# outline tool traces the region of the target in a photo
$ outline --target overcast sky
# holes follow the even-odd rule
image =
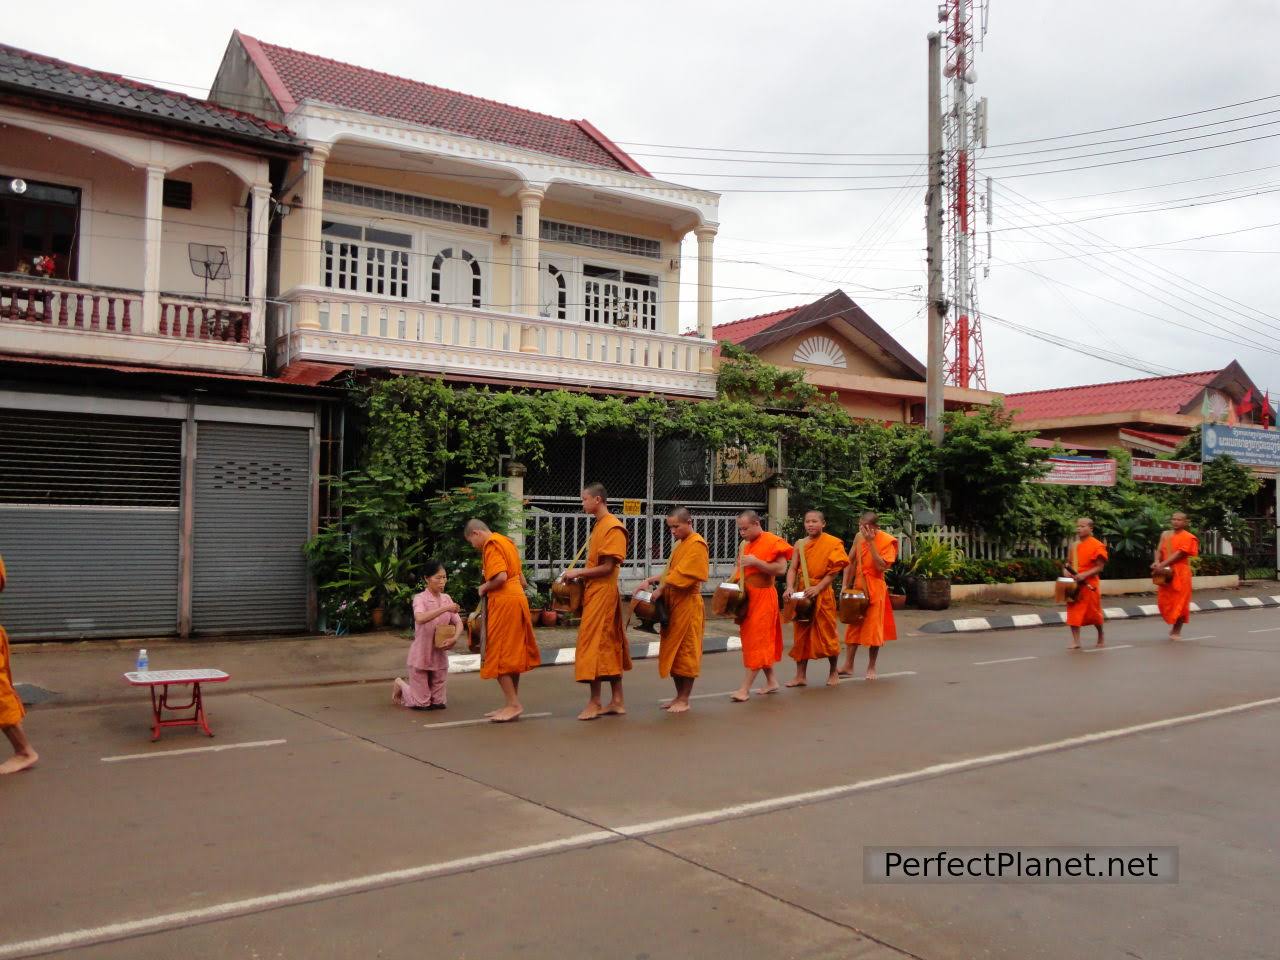
[[[804,302],[840,285],[918,356],[924,357],[923,187],[903,185],[917,156],[836,156],[835,163],[907,166],[818,166],[724,162],[764,155],[720,153],[714,162],[684,159],[698,147],[855,154],[921,154],[925,148],[926,33],[937,28],[937,3],[920,0],[797,2],[458,2],[134,2],[128,7],[63,0],[52,23],[27,4],[8,19],[7,43],[204,95],[234,28],[262,39],[568,118],[588,118],[617,141],[679,147],[628,146],[647,168],[670,179],[723,191],[717,255],[717,323]],[[1280,305],[1275,298],[1280,261],[1280,192],[1225,198],[1280,189],[1280,60],[1275,54],[1276,0],[990,0],[989,31],[977,58],[974,94],[990,99],[990,150],[978,162],[996,178],[990,277],[980,279],[989,386],[1002,392],[1143,376],[999,326],[995,316],[1110,354],[1127,353],[1154,370],[1203,371],[1239,359],[1259,384],[1280,393]],[[996,146],[1150,120],[1265,97],[1277,98],[1173,121],[1045,143]],[[1191,149],[1182,155],[1050,175],[1047,171]],[[1186,142],[1102,156],[1099,152],[1188,137]],[[1151,140],[1096,143],[1188,127]],[[1096,217],[1056,229],[1015,227]],[[1199,206],[1160,212],[1134,212],[1181,203]],[[692,327],[695,305],[685,302],[681,320]],[[1028,155],[1026,151],[1074,145],[1072,150]],[[1253,142],[1213,149],[1194,149],[1258,137]],[[1105,245],[1125,247],[1125,253],[1098,255]],[[818,157],[771,155],[772,160],[814,160]]]

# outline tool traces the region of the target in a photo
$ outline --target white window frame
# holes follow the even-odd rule
[[[632,329],[653,332],[662,332],[663,306],[662,289],[663,277],[660,268],[651,272],[628,268],[620,263],[599,258],[582,258],[579,265],[579,272],[581,287],[581,318],[583,322],[620,329]],[[612,306],[598,305],[592,308],[588,286],[602,282],[609,284],[616,284],[619,292],[614,295]],[[619,324],[617,306],[619,302],[634,309],[627,312],[637,317],[638,321],[625,325]],[[585,270],[588,266],[618,272],[618,279],[587,277]],[[653,285],[629,283],[625,278],[627,273],[643,273],[655,278]],[[603,316],[613,315],[612,322],[602,319],[593,319],[588,315],[593,309],[601,312]],[[639,297],[626,297],[629,287],[642,293]],[[643,296],[644,291],[652,291],[652,300]]]
[[[447,306],[451,309],[489,309],[491,304],[491,289],[494,264],[491,245],[486,242],[476,242],[469,237],[467,232],[461,230],[455,235],[424,231],[421,236],[421,266],[423,301],[434,305]],[[451,251],[456,255],[459,250],[467,252],[479,266],[480,290],[480,304],[450,305],[433,299],[435,292],[433,288],[433,274],[436,258],[445,251]]]
[[[320,259],[321,286],[338,293],[348,293],[408,302],[416,299],[421,284],[414,261],[421,245],[419,232],[408,227],[398,230],[363,218],[323,213],[322,220],[362,229],[361,239],[321,236]],[[326,273],[337,277],[336,261],[341,255],[337,246],[356,246],[358,253],[355,258],[354,287],[341,287],[325,283]],[[410,247],[403,247],[384,244],[364,239],[364,231],[369,229],[402,233],[410,236]],[[372,284],[375,262],[370,255],[376,252],[386,258],[381,261],[381,282],[384,287],[384,293],[366,288]],[[394,269],[393,260],[403,256],[403,275],[398,279],[390,276],[389,271]],[[403,285],[404,293],[385,292],[387,286]],[[335,259],[335,268],[329,269],[328,261],[331,256]],[[349,270],[341,272],[348,277],[353,276]],[[329,250],[329,244],[335,244],[333,252]]]

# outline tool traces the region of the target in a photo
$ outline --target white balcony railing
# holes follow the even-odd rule
[[[584,386],[703,397],[715,395],[715,374],[709,370],[713,343],[696,338],[541,317],[530,317],[497,311],[417,303],[300,287],[287,297],[293,307],[287,347],[289,357],[363,366],[382,366],[537,384]],[[301,325],[304,307],[313,303],[320,328]]]

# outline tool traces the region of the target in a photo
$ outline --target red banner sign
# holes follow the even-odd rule
[[[1131,475],[1134,481],[1141,482],[1183,485],[1200,485],[1202,481],[1202,465],[1198,462],[1149,459],[1134,457],[1132,461]]]
[[[1117,479],[1117,462],[1112,458],[1052,457],[1047,460],[1051,470],[1036,481],[1045,484],[1087,486],[1115,486]]]

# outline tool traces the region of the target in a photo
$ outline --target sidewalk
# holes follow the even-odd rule
[[[15,680],[24,700],[54,707],[145,700],[144,692],[127,686],[120,675],[133,669],[138,648],[146,646],[153,670],[213,667],[226,671],[232,678],[226,689],[240,692],[272,688],[354,683],[388,682],[402,673],[409,642],[407,631],[386,631],[340,637],[330,635],[244,638],[229,640],[101,640],[61,643],[15,644],[11,647]],[[1049,602],[1016,604],[972,603],[940,611],[906,609],[895,612],[900,638],[952,632],[938,627],[951,621],[1052,614],[1061,609]],[[1201,606],[1238,597],[1280,595],[1280,584],[1247,582],[1240,589],[1203,591],[1195,596]],[[574,629],[538,628],[537,633],[544,666],[557,664],[556,650],[573,648],[576,636]],[[707,619],[705,649],[708,653],[736,649],[737,628],[729,619]],[[648,658],[656,648],[657,635],[634,629],[628,632],[634,658]],[[478,662],[463,652],[454,656],[459,673],[478,669]],[[1125,605],[1153,603],[1152,596],[1124,597]],[[785,643],[790,644],[790,628],[784,628]]]

